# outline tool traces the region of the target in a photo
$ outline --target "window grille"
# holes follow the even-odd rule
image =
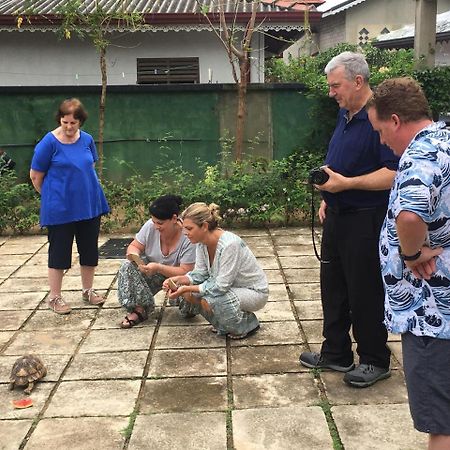
[[[190,84],[199,83],[199,58],[137,58],[137,84]]]

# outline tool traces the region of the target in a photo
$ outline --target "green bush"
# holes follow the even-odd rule
[[[104,218],[102,225],[104,231],[116,231],[126,227],[137,228],[148,219],[148,204],[162,194],[170,193],[182,196],[185,205],[199,201],[219,204],[225,226],[256,226],[301,223],[310,218],[310,192],[306,180],[311,168],[321,164],[324,156],[304,151],[299,151],[292,155],[279,161],[249,160],[229,164],[221,163],[211,166],[203,165],[203,175],[199,178],[181,168],[171,164],[156,169],[150,180],[145,180],[141,175],[135,174],[122,186],[108,181],[104,181],[104,190],[111,207],[112,213]]]
[[[19,183],[14,172],[5,172],[0,175],[0,234],[6,232],[16,234],[21,234],[32,229],[38,225],[39,221],[39,197],[30,184]]]
[[[366,44],[362,48],[349,44],[340,44],[315,56],[304,56],[297,58],[290,58],[287,64],[281,59],[272,59],[266,66],[266,79],[271,82],[296,82],[304,84],[309,90],[311,96],[318,98],[323,98],[329,93],[324,69],[329,60],[343,51],[362,51],[368,62],[371,74],[370,82],[372,86],[376,86],[385,79],[404,76],[411,76],[421,84],[428,99],[435,118],[441,113],[448,113],[450,101],[450,67],[437,67],[425,70],[414,70],[414,53],[412,49],[402,49],[394,50],[377,48],[370,44]],[[321,108],[320,114],[329,117],[336,112],[330,102],[326,110]]]

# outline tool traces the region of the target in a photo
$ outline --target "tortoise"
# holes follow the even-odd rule
[[[27,354],[16,360],[11,371],[9,389],[13,390],[15,386],[28,386],[24,389],[24,393],[29,395],[34,387],[34,383],[45,376],[47,374],[47,370],[41,359],[37,355]]]

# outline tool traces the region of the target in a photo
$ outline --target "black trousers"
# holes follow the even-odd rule
[[[387,332],[383,323],[384,315],[384,291],[382,282],[378,252],[378,245],[380,230],[387,210],[382,207],[344,212],[337,212],[328,208],[324,224],[321,251],[322,262],[320,275],[322,304],[324,318],[323,335],[325,339],[322,345],[321,353],[327,360],[348,365],[354,361],[349,332],[351,326],[357,345],[357,352],[361,363],[387,368],[390,363],[390,351],[386,344],[387,340]]]
[[[99,234],[101,217],[99,216],[91,219],[57,225],[47,226],[48,232],[49,249],[48,254],[48,267],[60,270],[65,270],[71,268],[73,239],[75,237],[80,260],[80,265],[85,266],[97,266],[99,257],[98,248],[98,238]]]

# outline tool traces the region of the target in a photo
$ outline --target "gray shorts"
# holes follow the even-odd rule
[[[402,335],[403,362],[411,413],[415,428],[419,431],[432,434],[450,435],[450,340],[416,336],[409,332]]]

